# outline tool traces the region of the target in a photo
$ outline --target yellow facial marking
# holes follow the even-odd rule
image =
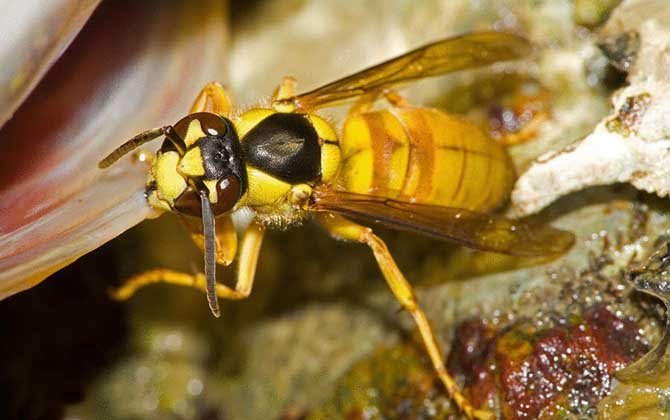
[[[166,211],[170,211],[172,210],[170,206],[164,201],[159,198],[157,193],[156,191],[152,191],[147,198],[147,200],[152,208],[161,210]]]
[[[156,182],[158,198],[172,204],[177,197],[179,197],[187,187],[186,180],[177,172],[177,167],[179,160],[178,152],[170,151],[165,153],[159,154],[154,163],[152,170],[153,176]]]
[[[202,129],[200,122],[196,118],[189,123],[189,124],[184,141],[187,147],[191,146],[198,140],[206,136]]]
[[[203,176],[205,172],[203,160],[200,149],[198,146],[187,151],[183,157],[182,157],[178,167],[178,171],[182,174],[186,176],[194,177]]]
[[[209,192],[208,196],[209,196],[210,203],[214,204],[218,202],[218,193],[216,188],[217,180],[207,180],[203,182],[207,188]]]

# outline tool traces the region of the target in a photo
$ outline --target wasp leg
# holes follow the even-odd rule
[[[405,108],[410,107],[409,102],[401,95],[397,91],[393,90],[385,90],[384,95],[385,99],[393,106],[399,108]]]
[[[442,359],[442,354],[425,314],[419,306],[411,286],[400,271],[383,241],[373,233],[372,229],[359,225],[340,216],[326,215],[317,215],[319,223],[335,238],[363,243],[370,247],[388,285],[398,301],[412,316],[420,333],[425,346],[434,368],[445,387],[449,395],[454,401],[460,410],[471,419],[491,419],[495,416],[487,410],[478,410],[473,407],[461,392],[458,386],[447,370]]]
[[[276,102],[292,98],[296,95],[296,90],[297,82],[295,78],[291,76],[284,76],[281,81],[279,85],[273,94],[272,99],[273,104]]]
[[[290,76],[284,76],[279,85],[273,93],[271,101],[272,108],[279,112],[294,112],[296,108],[296,104],[293,100],[296,94],[296,87],[297,83],[296,79]]]
[[[379,97],[380,95],[379,91],[372,91],[361,96],[353,103],[348,112],[348,116],[349,118],[353,116],[370,110]]]
[[[203,112],[208,112],[224,116],[228,115],[233,106],[230,94],[226,90],[219,82],[210,82],[203,88],[192,105],[190,113]]]
[[[217,263],[223,266],[229,266],[235,258],[238,244],[237,233],[231,215],[225,215],[217,218],[215,226],[216,230],[216,240],[217,244],[216,249],[217,253],[216,255]],[[204,251],[204,238],[202,221],[198,219],[186,217],[181,217],[182,221],[190,233],[191,238],[200,249]]]
[[[359,97],[350,108],[347,116],[350,117],[370,110],[382,94],[394,107],[408,107],[409,103],[400,95],[396,91],[388,90],[381,92],[377,90],[369,92]]]
[[[239,300],[248,297],[252,289],[258,257],[264,234],[264,227],[257,223],[252,223],[246,230],[242,239],[238,264],[236,285],[234,289],[220,283],[216,283],[216,293],[219,298],[234,300]],[[120,288],[111,292],[113,299],[124,300],[129,298],[141,287],[155,283],[166,283],[197,288],[206,293],[207,286],[205,276],[201,273],[191,274],[165,269],[154,269],[129,278]]]

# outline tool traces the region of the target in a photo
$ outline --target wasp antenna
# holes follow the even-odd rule
[[[187,148],[185,143],[183,139],[177,133],[172,126],[166,126],[164,133],[167,139],[171,141],[181,156],[184,154]]]
[[[164,127],[151,129],[143,132],[135,136],[120,146],[98,163],[98,167],[102,169],[107,168],[131,151],[144,144],[151,141],[165,134],[167,130],[172,127],[168,126]]]
[[[207,289],[207,298],[210,309],[213,315],[218,318],[220,313],[215,287],[216,287],[216,250],[215,227],[215,220],[211,205],[206,188],[199,191],[200,193],[202,212],[202,217],[204,237],[204,267]]]

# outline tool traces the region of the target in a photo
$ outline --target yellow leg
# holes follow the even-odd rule
[[[433,366],[447,391],[458,407],[469,419],[491,419],[495,416],[487,410],[479,410],[472,407],[448,372],[443,362],[442,355],[429,323],[424,312],[419,306],[411,286],[397,266],[383,241],[373,233],[371,229],[352,222],[342,217],[326,214],[321,214],[317,216],[319,222],[336,238],[364,243],[370,247],[386,281],[398,301],[413,317]]]
[[[192,105],[190,113],[203,112],[209,112],[224,116],[229,114],[229,113],[232,108],[232,102],[229,94],[222,85],[216,82],[210,82],[203,88]]]
[[[371,91],[361,96],[350,108],[348,113],[349,117],[358,114],[369,111],[382,94],[393,107],[408,107],[409,105],[405,98],[393,90],[386,90],[382,92],[378,91]]]
[[[393,90],[384,90],[384,96],[389,103],[395,107],[401,108],[405,107],[405,108],[410,106],[406,99],[397,92]]]
[[[217,263],[223,266],[229,266],[235,258],[237,250],[237,234],[231,215],[225,215],[217,218],[215,226],[216,230],[216,255]],[[180,217],[184,224],[189,231],[192,239],[201,250],[204,250],[204,238],[202,220],[189,217]]]
[[[348,117],[365,112],[371,109],[375,102],[379,97],[379,91],[374,91],[363,95],[356,100],[349,109],[348,113]]]
[[[231,109],[232,105],[228,94],[221,84],[214,82],[209,82],[201,91],[192,106],[190,113],[203,112],[209,112],[221,115],[227,115]],[[172,127],[167,126],[144,131],[120,146],[97,164],[102,169],[109,167],[126,154],[144,144],[167,134],[167,130]],[[147,155],[144,151],[135,155],[136,161],[145,161]]]
[[[291,76],[286,76],[282,78],[278,87],[274,92],[272,98],[272,102],[293,98],[296,94],[296,90],[297,82],[295,78]]]
[[[216,283],[216,293],[219,298],[234,300],[239,300],[248,297],[252,289],[258,257],[264,234],[264,227],[254,222],[247,228],[242,239],[238,263],[236,284],[234,289],[220,283]],[[203,273],[191,274],[165,269],[154,269],[129,278],[120,288],[111,292],[112,297],[118,300],[124,300],[129,298],[140,288],[149,284],[158,283],[166,283],[197,288],[206,293],[206,280]]]
[[[295,105],[290,99],[296,96],[296,86],[297,84],[296,79],[290,76],[287,76],[282,78],[278,87],[274,92],[272,96],[272,108],[279,112],[293,112],[295,109]]]

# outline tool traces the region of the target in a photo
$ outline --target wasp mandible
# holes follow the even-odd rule
[[[219,316],[218,299],[245,299],[251,292],[258,256],[266,227],[293,225],[311,217],[335,238],[366,244],[371,249],[385,280],[398,301],[413,317],[436,373],[460,410],[470,418],[487,419],[494,415],[489,411],[472,407],[444,366],[442,355],[429,323],[414,294],[413,289],[395,263],[384,242],[369,228],[351,220],[375,221],[392,228],[452,241],[477,249],[524,256],[555,256],[570,249],[575,239],[571,233],[544,226],[534,226],[487,213],[507,200],[515,179],[515,170],[506,150],[471,122],[436,109],[411,106],[393,88],[409,81],[523,57],[532,50],[529,41],[509,33],[484,32],[468,34],[432,43],[308,92],[296,95],[294,78],[283,78],[268,107],[256,107],[237,114],[224,87],[210,82],[198,96],[189,114],[174,125],[148,130],[127,141],[99,163],[101,169],[109,166],[128,152],[153,139],[166,137],[153,159],[146,189],[149,204],[154,208],[183,215],[195,241],[204,251],[204,275],[157,269],[131,277],[116,293],[117,298],[127,298],[145,284],[163,282],[195,287],[205,291],[213,314]],[[334,127],[315,111],[354,99],[339,137]],[[235,288],[216,282],[216,263],[229,266],[237,256],[238,262]],[[239,248],[231,214],[244,209],[253,210],[254,218],[243,234]],[[390,107],[375,110],[375,102],[384,98]]]

